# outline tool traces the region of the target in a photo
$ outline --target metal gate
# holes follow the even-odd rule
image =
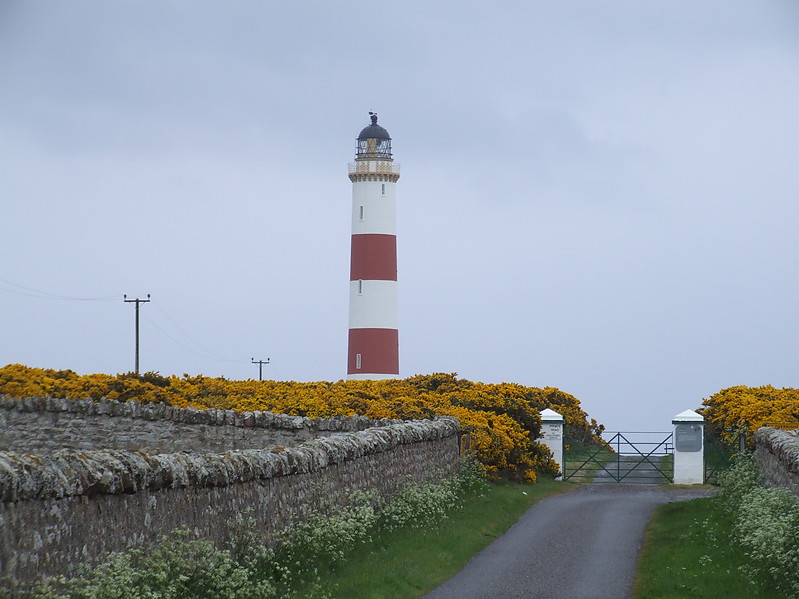
[[[672,482],[674,452],[672,433],[654,432],[628,432],[604,433],[600,442],[593,440],[581,440],[570,435],[567,428],[564,440],[563,480],[586,483],[617,483],[654,485]]]
[[[704,434],[704,482],[708,484],[719,485],[718,475],[722,472],[729,468],[732,458],[735,454],[746,450],[746,437],[744,433],[740,433],[731,440],[724,440],[716,436]]]

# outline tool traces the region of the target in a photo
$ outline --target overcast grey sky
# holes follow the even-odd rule
[[[121,298],[153,296],[141,309],[141,371],[258,377],[250,358],[271,358],[264,375],[281,380],[339,380],[346,372],[351,184],[346,176],[356,137],[373,109],[391,135],[402,175],[397,187],[401,375],[453,371],[472,380],[558,387],[579,397],[588,413],[614,430],[669,429],[671,417],[724,387],[739,385],[798,386],[799,212],[799,4],[792,0],[505,2],[141,2],[0,0],[0,248],[0,362],[106,374],[133,370],[134,309]]]

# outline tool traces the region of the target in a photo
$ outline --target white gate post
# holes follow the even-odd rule
[[[672,422],[674,426],[674,484],[704,484],[704,441],[703,436],[704,418],[696,412],[691,410],[687,410],[674,417]]]
[[[540,412],[542,423],[541,431],[539,441],[548,447],[553,454],[553,458],[558,464],[562,474],[564,471],[564,464],[563,460],[564,456],[563,437],[564,419],[562,415],[550,409],[545,409]],[[557,480],[563,480],[562,475],[555,478]]]

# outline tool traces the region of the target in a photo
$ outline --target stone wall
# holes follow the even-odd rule
[[[795,430],[791,431],[782,430],[769,427],[762,427],[755,432],[755,460],[766,484],[770,486],[780,486],[790,488],[793,493],[799,497],[799,431]]]
[[[155,541],[163,533],[185,526],[195,534],[222,544],[228,533],[228,525],[250,509],[264,537],[287,523],[295,515],[329,498],[356,489],[375,489],[388,499],[401,482],[420,482],[457,469],[459,457],[459,424],[455,418],[442,417],[432,421],[380,421],[369,426],[361,419],[335,419],[325,422],[291,418],[293,429],[318,437],[293,445],[189,453],[181,450],[161,453],[105,448],[101,438],[92,450],[81,448],[30,451],[16,447],[0,452],[0,575],[29,580],[40,575],[66,573],[73,564],[142,543]],[[19,414],[27,414],[33,423],[70,413],[68,429],[82,430],[78,423],[108,425],[107,442],[112,443],[126,422],[133,428],[149,420],[144,439],[153,438],[152,423],[161,423],[170,433],[156,436],[162,449],[172,436],[175,447],[186,447],[208,437],[179,426],[164,415],[162,419],[96,413],[104,407],[83,402],[84,415],[70,410],[32,409],[43,404],[27,400],[6,411],[0,430],[8,439],[20,419]],[[277,416],[233,414],[231,424],[215,424],[220,419],[225,423],[230,414],[196,413],[185,411],[183,426],[223,430],[268,428],[254,423],[283,420]],[[330,433],[329,427],[360,427],[365,429],[322,436],[316,432]],[[213,420],[214,424],[186,423],[186,416]],[[247,440],[259,445],[265,438],[253,433]],[[148,406],[130,406],[130,411],[142,410]],[[29,434],[19,436],[35,446]]]
[[[110,400],[73,400],[35,397],[19,398],[0,396],[0,449],[34,453],[66,449],[93,450],[99,448],[159,453],[183,451],[205,453],[241,449],[257,449],[276,445],[293,446],[313,438],[391,424],[391,420],[373,420],[360,416],[307,419],[302,417],[258,411],[241,413],[230,410],[179,408],[160,403],[148,404]]]

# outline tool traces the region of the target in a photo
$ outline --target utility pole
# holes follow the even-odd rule
[[[258,364],[259,366],[259,381],[263,380],[262,377],[262,368],[264,364],[268,364],[270,363],[270,359],[255,361],[254,358],[250,358],[253,364]]]
[[[128,300],[126,295],[123,295],[123,301],[127,303],[135,303],[135,373],[138,377],[139,371],[139,312],[140,304],[150,302],[150,294],[147,294],[147,299],[139,299],[139,298]]]

